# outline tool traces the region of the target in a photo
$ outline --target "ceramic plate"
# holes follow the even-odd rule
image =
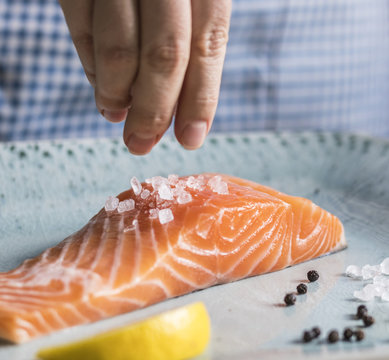
[[[300,342],[303,330],[319,325],[325,335],[332,328],[342,331],[347,325],[354,328],[362,324],[352,317],[359,303],[353,299],[353,291],[362,287],[363,281],[346,278],[343,274],[347,264],[377,264],[389,255],[389,141],[362,136],[321,133],[262,133],[249,135],[226,135],[210,137],[202,149],[192,152],[184,151],[172,140],[166,139],[147,157],[130,156],[121,141],[108,139],[27,143],[9,143],[0,145],[0,271],[6,271],[55,244],[85,224],[103,205],[107,196],[116,194],[129,187],[129,178],[135,175],[140,178],[176,173],[181,175],[209,171],[226,173],[257,181],[290,194],[307,197],[336,215],[343,221],[349,246],[346,250],[281,271],[215,287],[163,302],[141,310],[95,323],[67,329],[22,345],[0,344],[0,359],[31,360],[38,348],[74,340],[135,321],[174,307],[200,300],[206,304],[212,320],[212,340],[207,352],[198,359],[302,359],[308,357],[342,359],[386,358],[389,350],[389,304],[377,300],[368,304],[369,310],[376,319],[376,324],[366,330],[366,339],[359,343],[339,343],[329,346],[324,340],[305,345]],[[299,296],[295,307],[281,307],[284,294],[294,290],[310,268],[320,272],[320,281],[309,285],[308,294]]]

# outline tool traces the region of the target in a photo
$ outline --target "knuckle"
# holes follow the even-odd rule
[[[145,113],[142,117],[143,121],[139,124],[142,129],[142,132],[149,133],[154,133],[158,134],[159,133],[164,132],[170,123],[171,117],[167,115],[162,114],[148,113],[150,114]]]
[[[147,62],[150,67],[155,70],[159,72],[165,72],[169,73],[173,71],[178,67],[182,66],[186,66],[189,59],[189,51],[184,41],[175,41],[175,40],[163,45],[155,45],[151,47],[146,51],[145,56]]]
[[[228,40],[228,33],[226,28],[221,28],[217,27],[201,34],[193,39],[193,43],[192,45],[198,54],[203,57],[217,57],[223,54],[225,50]]]
[[[113,67],[122,66],[131,66],[137,63],[138,59],[138,50],[134,47],[128,46],[112,45],[107,46],[102,46],[97,49],[96,54],[100,61],[102,61],[103,66],[109,66]]]

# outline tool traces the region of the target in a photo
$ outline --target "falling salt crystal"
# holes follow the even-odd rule
[[[183,191],[178,195],[177,200],[177,202],[180,204],[184,204],[188,203],[192,201],[192,197],[191,194],[185,191]]]
[[[134,209],[135,207],[135,203],[133,199],[126,199],[128,200],[121,201],[118,206],[118,212],[121,213],[128,211],[130,211]]]
[[[161,199],[168,200],[173,200],[173,195],[170,186],[169,186],[164,183],[163,183],[159,186],[158,191],[158,193]]]
[[[108,211],[115,211],[119,204],[119,199],[113,196],[109,196],[107,200],[106,201],[105,206],[105,210]]]
[[[134,176],[135,177],[132,177],[130,182],[135,195],[139,195],[140,194],[142,190],[142,186],[138,179]]]
[[[381,296],[381,300],[385,301],[389,301],[389,290],[386,290]]]
[[[165,224],[173,220],[174,218],[172,211],[169,209],[161,209],[163,210],[159,210],[158,214],[159,220],[161,224]]]
[[[140,195],[142,199],[147,199],[145,198],[149,197],[150,193],[151,192],[147,189],[143,189]]]
[[[148,216],[152,219],[157,218],[158,216],[158,214],[159,210],[157,209],[150,209],[149,212],[150,215]]]
[[[383,260],[380,265],[381,272],[386,275],[389,275],[389,258],[387,258]]]
[[[179,179],[178,175],[174,174],[170,174],[168,177],[168,181],[170,185],[175,185],[177,184]]]
[[[372,279],[374,276],[379,275],[381,274],[381,270],[379,265],[371,265],[367,264],[362,267],[362,278],[365,280]]]
[[[362,273],[361,268],[355,265],[349,265],[346,269],[345,273],[346,273],[347,276],[355,278],[362,277]]]

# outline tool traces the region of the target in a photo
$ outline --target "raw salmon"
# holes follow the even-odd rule
[[[203,174],[187,177],[168,176],[170,178],[154,177],[141,184],[136,178],[131,179],[132,188],[116,197],[110,197],[105,206],[85,227],[35,258],[26,260],[16,269],[0,274],[0,337],[19,343],[67,327],[91,322],[144,307],[163,300],[215,285],[278,270],[346,247],[342,224],[337,218],[306,199],[287,195],[250,181],[220,174]]]

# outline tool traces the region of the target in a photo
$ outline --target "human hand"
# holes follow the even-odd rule
[[[113,122],[125,121],[123,139],[130,151],[135,154],[147,154],[160,139],[168,128],[175,113],[175,134],[178,141],[187,149],[195,149],[201,146],[211,126],[216,109],[228,35],[231,6],[231,0],[65,0],[60,1],[71,35],[87,77],[94,88],[97,107],[106,118]]]

